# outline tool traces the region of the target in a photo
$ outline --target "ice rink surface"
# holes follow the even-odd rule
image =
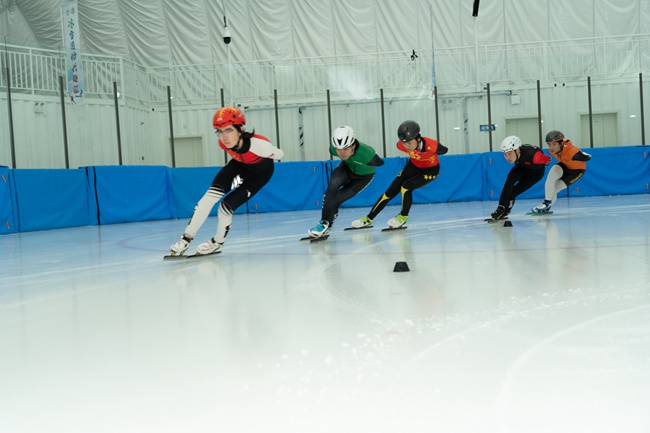
[[[607,432],[648,433],[650,425],[650,195],[559,199],[551,216],[524,216],[538,201],[518,200],[511,216],[512,227],[483,223],[497,202],[450,203],[413,206],[407,230],[383,234],[380,230],[399,208],[389,207],[375,219],[374,228],[351,232],[342,230],[370,209],[343,209],[328,240],[312,244],[298,240],[321,217],[318,211],[236,216],[222,255],[171,263],[161,258],[187,225],[187,219],[76,228],[0,236],[0,432],[5,433],[385,432],[516,433]],[[192,247],[214,235],[217,218],[209,218]],[[409,272],[392,272],[397,261],[407,262]]]

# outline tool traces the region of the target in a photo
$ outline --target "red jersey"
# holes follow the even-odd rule
[[[221,140],[219,140],[218,145],[232,157],[232,159],[245,164],[257,164],[264,158],[269,158],[275,160],[279,160],[284,156],[284,152],[278,148],[272,145],[266,137],[256,134],[255,134],[248,143],[244,139],[244,144],[240,150],[229,149],[224,146]]]
[[[397,144],[397,148],[408,155],[414,166],[421,168],[427,168],[439,165],[438,150],[439,143],[435,140],[427,137],[422,136],[418,146],[414,151],[410,152],[406,149],[400,140]]]

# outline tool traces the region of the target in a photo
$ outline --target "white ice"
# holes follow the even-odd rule
[[[0,236],[0,433],[332,432],[593,433],[607,432],[648,433],[650,425],[650,195],[559,199],[551,216],[524,216],[537,201],[518,200],[509,227],[482,222],[497,204],[492,202],[415,205],[405,231],[385,233],[379,231],[399,210],[391,206],[378,216],[372,229],[351,232],[342,230],[369,209],[342,209],[329,240],[312,244],[298,240],[321,217],[318,211],[235,216],[222,255],[181,262],[161,260],[188,222],[179,220],[77,228]],[[196,244],[213,236],[217,220],[211,217],[200,232]],[[392,272],[397,261],[407,262],[410,272]]]

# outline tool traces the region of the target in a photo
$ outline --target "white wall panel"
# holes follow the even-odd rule
[[[8,107],[6,98],[0,97],[0,165],[12,167],[12,154],[10,137],[11,133],[9,124]]]
[[[75,167],[99,165],[119,165],[119,154],[117,136],[117,124],[114,107],[108,104],[96,105],[84,104],[83,106],[71,107],[66,107],[68,138],[71,168]]]
[[[439,95],[438,108],[440,131],[435,130],[435,101],[427,97],[410,100],[386,98],[384,102],[384,126],[382,130],[381,107],[378,101],[331,105],[332,129],[344,124],[353,127],[359,139],[372,146],[382,156],[385,139],[387,156],[402,156],[395,148],[397,128],[402,121],[412,119],[420,123],[423,134],[437,139],[450,148],[450,155],[489,151],[489,134],[480,130],[480,125],[488,123],[487,94],[480,93],[461,95]],[[34,100],[15,100],[13,105],[16,131],[16,159],[18,168],[64,168],[65,160],[61,115],[56,100],[45,101],[43,113],[34,113]],[[66,107],[70,166],[117,165],[119,160],[114,106],[108,104]],[[167,109],[149,109],[120,106],[120,118],[123,165],[172,165]],[[328,123],[327,105],[323,104],[303,106],[304,149],[300,148],[298,106],[278,110],[280,144],[285,153],[285,161],[329,160],[328,148],[331,132]],[[587,85],[586,81],[569,83],[547,83],[541,87],[541,103],[544,135],[549,129],[560,129],[582,146],[588,146],[588,137],[581,137],[580,116],[589,112]],[[641,145],[639,82],[622,83],[592,81],[592,109],[594,113],[617,112],[619,121],[619,145]],[[202,136],[206,165],[224,165],[224,152],[218,148],[212,125],[213,107],[174,109],[174,136]],[[515,89],[521,103],[513,105],[509,93],[501,89],[491,92],[491,121],[498,126],[492,135],[495,151],[505,134],[505,119],[537,117],[537,89]],[[272,143],[278,142],[274,107],[246,109],[248,128],[268,137]],[[0,140],[1,164],[11,166],[8,126],[1,129]],[[650,85],[646,79],[644,83],[644,98],[646,106],[650,100]]]
[[[212,119],[216,109],[205,108],[189,109],[185,108],[181,109],[175,109],[172,106],[173,112],[174,137],[193,136],[201,136],[203,139],[203,159],[206,165],[215,166],[224,164],[224,159],[223,152],[217,145],[218,139],[214,132],[212,125]],[[155,142],[150,144],[149,149],[152,158],[154,158],[163,165],[172,166],[170,141],[169,118],[169,112],[165,109],[156,111],[156,138]]]
[[[120,124],[122,155],[123,165],[171,165],[171,147],[165,137],[169,135],[167,131],[169,130],[167,119],[162,112],[154,116],[151,110],[126,106],[120,106]],[[166,121],[162,125],[161,121]]]
[[[328,115],[326,105],[321,105],[317,106],[308,106],[304,111],[304,159],[308,161],[323,160],[329,160],[329,155],[328,147],[330,142],[331,132],[328,123]],[[333,123],[331,128],[333,129],[340,125]]]
[[[15,98],[12,103],[14,122],[14,128],[16,168],[65,168],[65,162],[63,138],[63,132],[61,124],[61,112],[57,103],[51,102],[43,102],[43,112],[39,113],[34,113],[34,104],[42,102],[30,99],[23,100]]]

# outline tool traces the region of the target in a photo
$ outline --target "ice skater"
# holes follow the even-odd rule
[[[500,147],[505,159],[510,163],[514,165],[509,172],[506,179],[500,195],[498,206],[487,221],[496,221],[507,218],[513,207],[518,196],[529,189],[543,178],[545,173],[545,167],[549,164],[551,160],[550,156],[544,154],[542,150],[538,147],[527,144],[522,144],[521,139],[516,136],[508,136],[501,142]]]
[[[545,199],[541,204],[531,209],[533,214],[552,213],[551,208],[557,199],[557,194],[580,179],[586,171],[586,162],[591,159],[591,155],[581,151],[579,148],[574,146],[570,140],[565,140],[565,136],[561,131],[553,130],[546,135],[546,142],[549,148],[549,153],[557,159],[558,163],[552,167],[548,174],[545,184]]]
[[[354,130],[349,126],[341,126],[333,131],[330,147],[330,153],[340,158],[342,162],[332,171],[331,179],[323,197],[321,219],[317,225],[308,230],[309,237],[320,238],[328,235],[338,214],[340,205],[358,194],[371,182],[375,175],[375,167],[383,165],[384,161],[376,153],[372,147],[361,142],[355,137]]]
[[[440,168],[438,155],[442,155],[448,153],[448,148],[431,138],[423,137],[420,133],[420,127],[418,123],[408,119],[400,125],[397,132],[398,137],[397,148],[408,155],[409,159],[402,171],[396,177],[388,188],[374,205],[369,213],[362,218],[352,222],[352,228],[361,228],[370,226],[375,218],[385,207],[392,198],[401,193],[402,202],[400,214],[388,220],[388,226],[393,229],[400,228],[407,222],[410,209],[412,205],[412,197],[413,191],[434,181],[438,176]]]
[[[218,224],[215,236],[197,246],[196,255],[204,255],[214,253],[221,249],[231,226],[233,212],[257,193],[271,178],[274,171],[274,161],[280,160],[284,155],[283,151],[272,145],[266,137],[245,130],[246,119],[244,113],[238,107],[222,107],[213,116],[213,126],[219,138],[218,145],[228,153],[232,158],[216,175],[205,195],[198,202],[189,223],[180,240],[171,246],[171,255],[183,255],[215,205],[220,202],[218,209]]]

